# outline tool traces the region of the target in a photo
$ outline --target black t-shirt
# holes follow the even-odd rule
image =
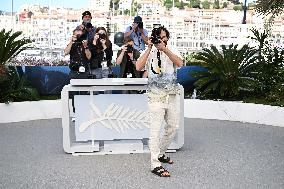
[[[84,48],[82,42],[75,42],[74,44],[73,42],[70,52],[70,62],[69,66],[72,71],[78,71],[80,66],[84,66],[87,71],[88,69],[88,60],[86,56]]]
[[[134,66],[133,62],[130,58],[128,54],[127,56],[127,60],[124,73],[123,76],[123,78],[127,78],[127,74],[131,73],[133,78],[137,77],[135,75],[134,69],[135,70],[136,68]]]
[[[104,50],[98,50],[98,45],[89,44],[89,47],[92,55],[91,59],[90,64],[91,69],[102,68],[102,64],[101,66],[102,61],[107,61],[107,66],[110,67],[111,65],[112,58],[113,54],[112,47],[112,43],[110,42],[109,46]]]

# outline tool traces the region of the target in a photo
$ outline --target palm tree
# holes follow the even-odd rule
[[[12,57],[13,58],[23,51],[30,47],[31,40],[23,38],[19,39],[19,38],[22,33],[20,31],[12,33],[12,30],[6,32],[4,29],[0,31],[0,103],[4,102],[7,103],[14,101],[34,100],[38,100],[38,94],[36,90],[32,88],[27,84],[27,80],[25,76],[19,76],[17,72],[16,67],[7,67],[6,65]]]
[[[257,0],[256,3],[256,11],[266,16],[272,14],[274,17],[274,15],[278,15],[282,13],[283,13],[284,7],[284,0]]]
[[[3,28],[0,32],[0,76],[3,75],[1,76],[5,75],[6,72],[7,74],[7,69],[5,66],[9,60],[13,58],[19,54],[21,52],[29,48],[28,44],[31,43],[31,40],[23,38],[22,39],[18,39],[22,33],[21,31],[16,32],[12,33],[12,30],[11,30],[7,32]]]
[[[12,33],[12,30],[11,30],[7,32],[3,28],[0,32],[0,64],[3,65],[7,63],[10,59],[15,57],[16,56],[21,52],[29,48],[31,48],[27,45],[32,42],[31,41],[30,39],[21,38],[23,39],[18,39],[22,33],[23,32],[19,31]]]
[[[224,46],[226,45],[221,45],[222,50],[220,52],[215,46],[211,46],[211,49],[203,49],[203,51],[196,54],[194,57],[196,61],[190,64],[203,67],[208,70],[203,70],[191,72],[191,76],[198,78],[194,84],[203,97],[212,98],[219,98],[226,99],[239,97],[242,92],[249,92],[253,91],[257,83],[251,71],[255,68],[255,56],[256,51],[251,48],[247,45],[245,45],[239,49],[237,45],[232,44],[228,47]]]

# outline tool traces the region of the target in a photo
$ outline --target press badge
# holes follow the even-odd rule
[[[79,69],[80,74],[81,73],[85,72],[85,67],[84,66],[80,66]]]
[[[127,73],[127,78],[132,78],[132,73]]]
[[[101,63],[102,69],[107,69],[108,68],[107,65],[107,61],[102,61]]]

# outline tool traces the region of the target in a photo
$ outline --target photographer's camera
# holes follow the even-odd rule
[[[125,52],[129,53],[132,53],[133,51],[133,46],[129,45],[125,46],[127,47],[127,51]]]

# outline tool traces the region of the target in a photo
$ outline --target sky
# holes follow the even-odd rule
[[[78,8],[76,9],[83,8],[87,8],[89,0],[4,0],[0,0],[0,10],[8,12],[11,12],[12,2],[13,1],[13,8],[14,12],[18,12],[20,9],[21,5],[26,4],[38,4],[42,6],[48,6],[50,2],[51,7],[53,5],[57,5],[66,7],[71,8]],[[240,2],[244,2],[244,0],[240,0]],[[253,0],[248,0],[248,2],[252,1]]]
[[[83,8],[87,8],[89,0],[4,0],[0,0],[0,10],[8,12],[11,12],[12,2],[13,1],[13,8],[14,12],[16,12],[20,10],[21,5],[26,4],[35,4],[43,6],[47,6],[50,4],[51,6],[54,5],[62,6],[70,8],[77,8],[75,9]]]

